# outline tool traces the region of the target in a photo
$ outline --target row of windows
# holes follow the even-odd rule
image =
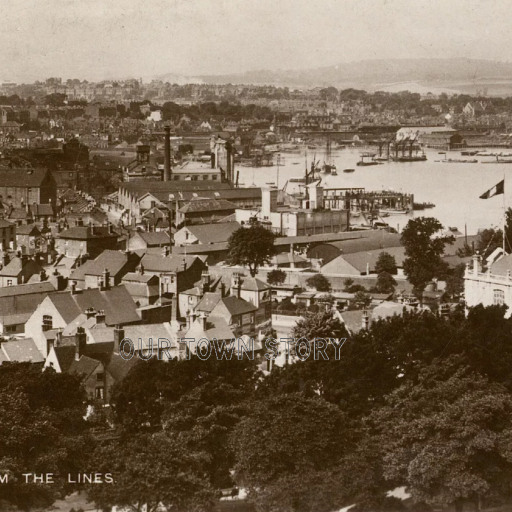
[[[493,304],[496,305],[504,305],[505,303],[505,294],[503,290],[495,289],[494,292],[494,299]]]

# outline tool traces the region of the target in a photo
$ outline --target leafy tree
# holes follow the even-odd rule
[[[181,512],[211,509],[214,503],[215,492],[207,480],[203,478],[203,469],[207,461],[205,454],[197,450],[191,450],[189,446],[185,446],[181,438],[161,432],[157,434],[139,434],[126,439],[122,439],[105,446],[99,446],[94,455],[94,467],[96,472],[112,473],[115,480],[114,484],[96,485],[88,485],[88,496],[98,507],[105,508],[115,506],[127,507],[135,512],[139,512],[144,504],[148,512],[157,512],[160,502],[169,509],[176,510]]]
[[[339,461],[347,440],[347,432],[344,428],[344,417],[338,408],[319,398],[306,398],[302,395],[296,394],[268,398],[252,409],[250,414],[239,423],[231,437],[237,459],[234,478],[238,484],[248,489],[250,499],[255,503],[257,510],[287,510],[329,512],[342,506],[343,500],[343,489],[335,484]]]
[[[232,265],[239,265],[248,266],[250,273],[253,277],[257,274],[259,266],[269,262],[275,251],[274,243],[276,236],[270,231],[257,222],[253,220],[248,227],[242,227],[232,233],[228,241],[228,247],[229,255],[228,262]]]
[[[331,292],[331,285],[328,279],[322,274],[319,273],[312,276],[306,280],[306,284],[310,287],[314,288],[319,292]]]
[[[272,285],[280,285],[284,283],[286,279],[286,273],[284,270],[278,269],[272,269],[267,275],[267,282]]]
[[[379,443],[383,449],[384,475],[393,484],[407,485],[415,501],[425,502],[436,507],[454,505],[456,510],[461,510],[464,502],[471,501],[478,504],[482,498],[510,497],[512,493],[512,452],[510,448],[510,426],[512,422],[512,396],[503,386],[490,382],[480,374],[463,365],[459,356],[443,361],[437,361],[420,372],[418,384],[408,382],[391,394],[387,399],[386,405],[371,415],[371,424],[380,432]]]
[[[349,290],[354,284],[354,280],[350,278],[348,278],[343,281],[344,286],[344,290],[345,292],[349,292]]]
[[[324,310],[317,313],[306,313],[304,317],[297,321],[296,325],[292,328],[292,335],[295,339],[304,338],[309,340],[313,340],[316,338],[322,338],[327,340],[329,338],[335,338],[337,339],[346,337],[347,333],[345,328],[338,318],[333,315],[332,311],[326,311]]]
[[[375,271],[378,275],[382,272],[386,272],[389,274],[395,275],[397,272],[397,264],[394,256],[386,252],[381,252],[377,260],[375,268]]]
[[[492,253],[495,249],[503,246],[503,231],[499,229],[498,230],[491,228],[485,229],[479,232],[476,246],[477,250],[482,256],[484,260]]]
[[[446,279],[446,288],[444,294],[444,298],[451,300],[458,300],[460,296],[464,291],[464,277],[466,265],[462,263],[453,269],[449,274]]]
[[[404,262],[404,270],[408,279],[414,287],[416,293],[421,299],[423,291],[428,283],[435,277],[444,272],[446,267],[441,257],[444,252],[445,245],[453,243],[455,237],[442,235],[439,233],[443,227],[436,218],[429,217],[420,217],[409,220],[402,233],[401,241],[405,248],[406,258]]]
[[[368,308],[371,304],[372,300],[371,296],[366,293],[363,291],[357,291],[354,296],[353,300],[351,301],[351,305],[350,309],[364,309]]]
[[[199,387],[222,378],[225,385],[244,391],[247,395],[251,394],[258,375],[256,366],[253,361],[246,359],[240,360],[233,358],[229,361],[211,357],[204,362],[195,356],[191,356],[190,360],[179,360],[163,361],[153,358],[148,361],[141,361],[133,367],[121,383],[115,386],[112,395],[112,405],[115,411],[115,419],[118,425],[128,432],[154,432],[162,429],[164,424],[163,415],[169,405],[176,403],[188,393]]]
[[[377,292],[382,293],[392,293],[394,290],[397,283],[391,274],[385,271],[383,271],[378,274],[376,285],[375,288]]]
[[[0,484],[0,502],[6,502],[23,510],[48,507],[60,496],[71,492],[72,488],[63,474],[81,472],[86,465],[90,448],[93,444],[87,434],[87,424],[83,418],[86,412],[85,397],[78,377],[66,374],[57,374],[52,368],[42,372],[40,367],[27,363],[5,363],[0,366],[0,474],[8,474],[8,483]],[[22,473],[55,473],[54,485],[42,485],[31,482],[26,483]]]

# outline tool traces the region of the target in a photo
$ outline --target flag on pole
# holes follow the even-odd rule
[[[481,199],[487,199],[500,194],[504,194],[504,180],[503,180],[497,184],[493,187],[480,196]]]

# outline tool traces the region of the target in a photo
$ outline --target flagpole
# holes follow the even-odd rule
[[[506,253],[506,223],[505,202],[505,169],[503,169],[503,190],[504,188],[503,197],[503,250],[504,256]]]

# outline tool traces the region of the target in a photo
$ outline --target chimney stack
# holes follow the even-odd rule
[[[367,310],[363,310],[362,317],[362,329],[367,330],[369,326],[369,315]]]
[[[102,285],[101,289],[104,290],[109,290],[110,288],[110,275],[109,270],[105,268],[102,275]]]
[[[208,271],[203,271],[202,274],[201,278],[202,286],[202,293],[204,294],[209,292],[210,290],[210,275]]]
[[[77,293],[77,284],[75,280],[71,281],[71,285],[70,286],[71,290],[71,294],[74,295]]]
[[[177,296],[178,295],[174,294],[171,299],[171,309],[172,307],[171,314],[171,320],[173,321],[177,321],[178,317],[178,301]]]
[[[96,325],[104,325],[105,323],[105,314],[104,310],[100,310],[96,313],[95,317],[96,321]]]
[[[121,344],[125,337],[125,332],[123,328],[119,325],[116,325],[114,329],[114,353],[119,354],[120,352],[120,348]]]
[[[203,331],[206,331],[207,329],[207,317],[206,313],[203,312],[201,316],[201,323]]]
[[[75,336],[75,360],[78,362],[84,353],[86,345],[86,335],[85,331],[83,327],[78,327]]]
[[[231,295],[240,298],[241,290],[241,276],[239,273],[235,272],[232,276],[231,291]]]
[[[163,181],[170,181],[171,171],[171,152],[170,133],[170,129],[169,125],[164,127],[165,133],[164,137],[165,141],[164,154],[164,168]]]
[[[96,310],[92,307],[90,307],[85,310],[85,312],[86,318],[89,319],[96,315]]]
[[[226,286],[224,282],[222,281],[220,285],[221,294],[221,298],[224,298],[226,295]]]

